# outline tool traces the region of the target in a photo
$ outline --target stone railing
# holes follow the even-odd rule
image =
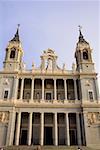
[[[63,104],[70,104],[68,105],[73,104],[81,104],[81,101],[79,100],[53,100],[55,99],[47,100],[37,99],[33,100],[29,99],[19,99],[13,100],[15,99],[3,100],[4,99],[0,100],[0,105],[1,105],[5,104],[9,106],[9,105],[16,104],[14,105],[19,104],[33,104],[31,105],[38,104],[59,104],[57,105],[61,104],[65,105]]]

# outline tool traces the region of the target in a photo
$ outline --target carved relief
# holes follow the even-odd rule
[[[87,114],[87,120],[89,125],[96,124],[100,124],[100,112],[94,112],[92,113],[93,112]]]
[[[8,123],[9,119],[9,112],[0,112],[0,122],[4,123]]]
[[[9,85],[9,80],[6,78],[3,83],[5,85]]]
[[[57,69],[56,61],[57,59],[57,54],[56,56],[55,51],[49,48],[49,50],[48,48],[45,52],[44,50],[42,57],[41,55],[41,64],[40,68],[45,70],[48,71],[54,71],[52,70]]]
[[[90,84],[90,80],[86,80],[86,86],[90,86],[91,82]]]

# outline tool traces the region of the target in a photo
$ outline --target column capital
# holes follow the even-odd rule
[[[27,77],[18,77],[23,80]]]
[[[52,113],[57,115],[58,112],[56,112]]]
[[[83,114],[87,114],[88,112],[89,111],[84,111]]]
[[[67,112],[65,114],[67,115],[71,112]]]
[[[14,79],[19,79],[19,77],[20,76],[16,75],[15,74]]]
[[[34,77],[30,77],[31,81],[32,80],[36,79]]]
[[[33,114],[33,112],[28,112],[29,114]]]
[[[46,79],[43,77],[39,78],[44,81]]]
[[[79,115],[80,114],[82,113],[80,112],[74,112]]]
[[[75,77],[73,77],[73,80],[76,81],[78,79]]]
[[[67,78],[65,77],[62,79],[65,81],[67,81]]]
[[[10,113],[16,112],[15,111],[15,106],[14,109],[7,111]]]
[[[58,79],[55,77],[51,78],[55,81]]]

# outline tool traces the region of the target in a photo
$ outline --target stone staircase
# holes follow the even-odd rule
[[[78,146],[44,146],[40,148],[38,147],[40,146],[7,146],[9,147],[4,147],[3,150],[78,150]],[[82,149],[80,150],[97,150],[95,149],[94,149],[84,146],[79,147]],[[99,148],[99,150],[100,150],[100,149]]]

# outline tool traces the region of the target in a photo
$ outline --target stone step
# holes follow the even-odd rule
[[[78,146],[42,146],[40,149],[40,146],[7,146],[9,147],[4,147],[3,150],[78,150]],[[95,149],[94,149],[84,146],[79,147],[82,149],[80,150],[97,150]]]

